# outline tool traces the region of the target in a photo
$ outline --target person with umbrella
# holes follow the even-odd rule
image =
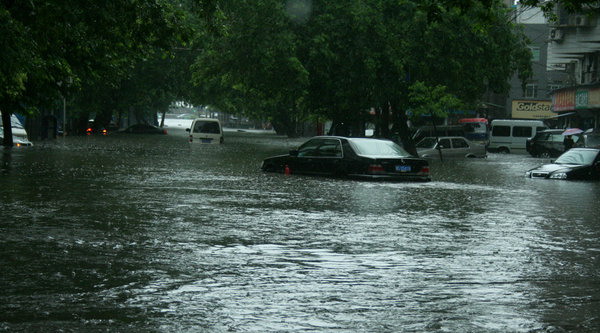
[[[565,130],[562,134],[565,137],[563,141],[564,149],[565,152],[572,148],[573,147],[575,143],[572,137],[572,135],[581,133],[583,132],[581,129],[577,128],[570,128]]]

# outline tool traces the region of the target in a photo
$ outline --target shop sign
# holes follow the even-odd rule
[[[573,111],[575,108],[575,90],[565,90],[559,91],[554,93],[552,97],[553,101],[553,112],[568,111]]]
[[[600,88],[591,88],[593,89],[589,89],[588,102],[588,108],[600,108]]]
[[[587,109],[588,107],[588,90],[577,90],[575,96],[575,108],[578,109]]]
[[[556,114],[552,112],[552,101],[527,100],[512,100],[512,118],[521,119],[546,119],[555,116]]]

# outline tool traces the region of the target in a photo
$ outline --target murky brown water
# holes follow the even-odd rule
[[[226,145],[189,147],[182,132],[166,136],[75,138],[2,153],[0,157],[0,331],[89,331],[222,332],[313,331],[322,332],[600,332],[600,228],[600,183],[526,180],[523,172],[543,161],[523,155],[492,155],[486,160],[452,161],[432,164],[432,183],[374,183],[260,173],[259,164],[264,157],[285,152],[299,141],[261,134],[227,133]]]

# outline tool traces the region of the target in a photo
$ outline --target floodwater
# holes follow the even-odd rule
[[[524,179],[524,171],[545,161],[523,155],[491,155],[486,159],[432,163],[432,183],[378,183],[260,173],[259,164],[264,157],[284,152],[301,142],[267,134],[229,132],[224,146],[188,146],[183,131],[164,136],[68,137],[53,143],[38,143],[32,148],[0,152],[0,331],[21,332],[61,331],[178,332],[600,332],[600,183],[588,182],[548,181]]]

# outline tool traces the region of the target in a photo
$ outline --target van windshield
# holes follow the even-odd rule
[[[213,121],[197,121],[194,126],[193,133],[197,133],[220,134],[220,127],[218,123]]]

